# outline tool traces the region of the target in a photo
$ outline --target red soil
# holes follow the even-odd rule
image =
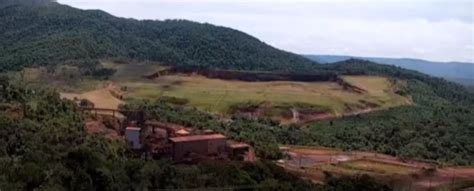
[[[116,130],[110,129],[106,127],[105,126],[102,122],[90,119],[86,121],[84,127],[87,133],[92,134],[97,134],[105,136],[106,138],[113,139],[119,139],[121,138],[117,132]]]
[[[304,177],[309,178],[315,181],[320,182],[325,179],[321,172],[314,172],[308,173],[300,168],[303,167],[313,167],[326,164],[335,164],[341,162],[353,161],[362,159],[371,161],[403,166],[412,168],[418,171],[415,176],[404,177],[404,181],[410,185],[411,190],[429,190],[441,186],[448,186],[454,183],[461,182],[470,181],[474,182],[474,167],[450,167],[438,168],[435,164],[424,162],[409,160],[402,160],[396,157],[377,153],[367,152],[345,152],[323,148],[297,147],[290,147],[286,152],[289,156],[289,158],[282,166],[290,171],[299,173]],[[432,173],[428,173],[427,169],[435,169]]]

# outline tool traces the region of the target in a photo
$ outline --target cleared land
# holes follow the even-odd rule
[[[412,168],[401,165],[390,164],[388,163],[376,161],[362,159],[362,160],[351,161],[349,162],[339,164],[340,167],[357,171],[363,171],[381,174],[396,175],[405,175],[412,174],[417,172],[417,170]]]
[[[119,106],[119,105],[124,103],[123,101],[113,96],[107,88],[103,88],[103,89],[96,90],[88,92],[81,94],[65,93],[61,93],[61,97],[64,98],[74,100],[75,98],[81,100],[79,99],[84,99],[88,100],[93,103],[96,108],[110,109],[114,109],[117,110]]]
[[[393,85],[387,78],[374,76],[342,76],[342,80],[343,79],[350,84],[365,90],[370,94],[376,96],[382,96],[393,91]]]
[[[348,175],[367,174],[379,180],[390,184],[399,190],[452,190],[469,187],[474,185],[474,168],[448,167],[437,166],[436,164],[417,161],[407,161],[391,156],[375,153],[354,151],[346,152],[339,150],[319,147],[299,146],[284,146],[282,150],[288,155],[287,159],[280,161],[279,165],[290,171],[318,182],[322,182],[325,177],[325,172],[335,175]]]
[[[65,99],[74,100],[80,100],[84,99],[89,101],[93,103],[95,108],[108,109],[117,110],[121,104],[125,103],[125,102],[117,98],[110,92],[109,88],[103,88],[101,89],[95,90],[87,92],[81,94],[71,93],[62,93],[60,94],[61,98]],[[97,114],[114,115],[117,117],[121,118],[124,117],[120,114],[107,111],[96,111]]]
[[[98,107],[105,108],[115,108],[121,103],[100,91],[107,83],[111,82],[124,92],[123,99],[153,99],[172,100],[176,98],[183,104],[196,108],[202,111],[220,114],[227,114],[240,113],[256,117],[269,117],[275,120],[279,120],[282,124],[303,124],[310,121],[326,119],[347,115],[353,115],[412,103],[409,98],[398,95],[394,92],[402,83],[395,84],[389,78],[374,76],[340,76],[344,83],[365,90],[361,92],[353,91],[345,85],[335,81],[319,82],[279,81],[255,82],[232,80],[213,79],[198,75],[186,74],[171,74],[159,76],[154,79],[148,79],[144,77],[168,69],[156,63],[138,63],[118,64],[113,62],[103,61],[102,67],[116,70],[115,74],[106,81],[95,80],[81,76],[77,76],[77,67],[59,66],[53,75],[49,75],[43,68],[37,69],[25,70],[23,77],[32,76],[27,80],[33,83],[45,83],[52,84],[62,92],[75,93],[92,102]],[[259,109],[252,111],[247,111],[245,107],[252,107],[257,105]],[[89,99],[81,94],[90,95]]]
[[[384,108],[402,105],[410,103],[409,99],[394,93],[393,89],[393,85],[387,78],[370,76],[352,77],[344,77],[350,79],[350,83],[360,84],[369,83],[375,87],[362,94],[346,90],[339,84],[335,82],[304,82],[284,81],[262,82],[249,82],[211,79],[200,76],[170,75],[160,77],[152,81],[130,82],[117,82],[121,86],[126,86],[128,91],[125,97],[134,98],[144,98],[155,99],[165,96],[187,99],[189,105],[205,111],[217,113],[226,113],[232,105],[244,103],[254,103],[269,102],[276,105],[286,105],[296,103],[300,103],[307,104],[327,109],[329,113],[338,114],[344,113],[347,109],[347,105],[364,107],[361,101],[370,102],[381,106],[379,108]],[[380,90],[374,91],[371,90],[380,88]]]

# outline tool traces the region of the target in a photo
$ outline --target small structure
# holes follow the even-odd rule
[[[190,132],[184,129],[181,129],[175,132],[176,137],[177,136],[186,136],[190,135]]]
[[[181,161],[188,157],[192,154],[196,154],[200,156],[207,156],[218,155],[223,152],[225,152],[226,144],[226,140],[227,140],[225,136],[221,134],[211,134],[209,135],[197,135],[178,137],[174,137],[169,139],[172,145],[172,155],[173,159],[177,161]]]
[[[141,133],[142,143],[144,150],[153,156],[165,155],[169,153],[170,153],[170,148],[171,146],[168,141],[168,135],[166,130],[158,128],[147,127],[143,129]]]
[[[227,148],[229,156],[230,159],[244,161],[248,160],[247,158],[251,151],[251,146],[245,143],[240,143],[232,141],[228,141],[227,144]]]
[[[179,125],[170,123],[166,123],[155,121],[147,121],[146,120],[145,125],[150,127],[154,129],[164,129],[166,130],[169,137],[182,136],[184,133],[184,135],[188,135],[192,134],[191,132],[191,128],[189,128]]]
[[[138,128],[140,125],[131,121],[129,125],[125,130],[125,137],[133,150],[145,153],[146,156],[150,156],[154,158],[159,158],[165,156],[171,157],[175,162],[195,162],[203,160],[228,160],[255,161],[255,153],[250,145],[229,140],[222,134],[216,133],[211,130],[205,130],[201,131],[171,123],[164,123],[156,121],[147,121],[143,123],[144,128]]]
[[[132,149],[141,149],[142,147],[142,145],[140,137],[141,132],[140,134],[141,129],[137,127],[127,127],[125,133],[126,140],[127,140],[130,145]]]

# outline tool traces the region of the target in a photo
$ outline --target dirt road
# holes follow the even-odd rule
[[[282,150],[287,156],[287,160],[280,161],[280,165],[292,172],[299,173],[302,177],[309,178],[317,182],[323,182],[324,178],[322,171],[351,175],[355,174],[368,174],[380,179],[387,179],[387,183],[394,180],[388,180],[391,177],[396,177],[398,184],[407,184],[396,186],[408,190],[431,190],[437,188],[448,190],[474,186],[474,167],[439,167],[433,163],[409,160],[402,160],[396,157],[378,153],[354,151],[350,152],[345,152],[340,150],[318,147],[286,146]],[[356,161],[362,161],[368,165],[357,165]],[[402,170],[411,172],[406,175],[400,175]]]

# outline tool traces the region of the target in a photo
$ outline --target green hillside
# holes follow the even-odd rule
[[[301,74],[320,75],[345,77],[347,81],[364,86],[370,93],[382,95],[387,92],[376,87],[382,85],[366,79],[380,79],[404,85],[390,93],[397,97],[408,97],[414,103],[371,113],[316,122],[302,126],[287,125],[283,126],[266,118],[253,119],[242,116],[232,116],[225,119],[193,108],[170,105],[152,96],[147,100],[133,100],[120,107],[127,109],[139,109],[144,111],[146,119],[156,119],[201,129],[212,129],[233,139],[251,144],[261,161],[256,163],[209,163],[190,165],[178,165],[166,160],[145,160],[132,154],[122,142],[110,140],[100,136],[87,134],[83,129],[84,117],[75,104],[60,99],[55,85],[47,81],[35,84],[41,87],[33,87],[22,78],[14,79],[0,78],[0,190],[146,190],[241,186],[251,186],[276,190],[350,190],[346,188],[316,186],[285,172],[267,160],[278,160],[282,155],[277,146],[282,144],[327,146],[349,150],[369,150],[405,158],[428,160],[444,164],[474,165],[474,93],[460,85],[414,71],[355,59],[348,60],[329,65],[316,65],[303,57],[273,48],[248,35],[232,29],[182,20],[156,21],[142,21],[118,18],[101,11],[85,11],[54,3],[47,2],[28,4],[0,0],[0,72],[20,71],[28,67],[40,66],[47,76],[66,81],[77,77],[81,83],[95,82],[112,77],[127,76],[126,72],[104,68],[99,64],[101,60],[111,60],[124,64],[143,61],[153,65],[135,70],[126,70],[131,73],[155,69],[159,64],[186,67],[209,68]],[[346,187],[366,185],[357,179],[339,184]],[[360,188],[355,190],[389,190],[385,188]],[[224,83],[221,87],[237,89],[228,84]],[[309,96],[304,98],[313,102],[316,96]],[[190,96],[190,92],[177,92]],[[65,73],[56,71],[63,68]],[[303,99],[294,95],[293,99]]]
[[[353,59],[329,65],[316,65],[302,57],[275,49],[246,34],[231,29],[186,21],[142,21],[118,18],[101,11],[85,11],[54,3],[44,3],[32,6],[18,5],[10,5],[0,9],[0,39],[1,43],[0,65],[3,70],[19,70],[27,66],[43,65],[49,70],[54,70],[57,64],[77,65],[81,69],[99,67],[97,59],[109,58],[126,64],[128,60],[148,60],[175,66],[195,66],[207,68],[271,71],[316,74],[321,73],[335,75],[364,75],[381,76],[406,83],[405,89],[396,90],[395,94],[412,97],[414,105],[379,112],[367,116],[371,119],[350,118],[334,120],[339,124],[345,124],[337,121],[356,120],[349,125],[338,128],[331,128],[335,123],[324,123],[307,126],[308,130],[318,134],[311,134],[301,130],[283,131],[281,135],[267,132],[265,128],[249,134],[263,133],[273,137],[273,143],[300,144],[319,144],[350,149],[368,149],[396,155],[404,155],[401,151],[412,152],[409,157],[471,164],[474,151],[473,142],[465,137],[473,137],[473,116],[474,96],[462,86],[410,70]],[[405,138],[399,143],[393,145],[389,138],[410,134],[408,132],[419,131],[420,125],[426,134],[419,138]],[[390,134],[377,134],[375,139],[371,133],[382,127],[394,129]],[[355,138],[347,133],[361,134],[365,132],[369,133],[364,137]],[[263,141],[258,143],[264,148],[272,142]],[[357,123],[358,127],[342,130]],[[416,147],[410,148],[404,147],[416,143]],[[426,153],[414,152],[422,148]],[[240,138],[245,139],[246,134],[241,134]],[[199,124],[188,120],[188,124]],[[447,139],[438,139],[444,135]],[[449,155],[442,153],[449,150]],[[380,121],[373,124],[369,121]],[[403,116],[403,120],[398,119]]]
[[[394,58],[372,57],[359,57],[347,56],[325,55],[305,55],[306,57],[319,63],[325,63],[329,64],[346,60],[353,58],[384,64],[397,66],[408,69],[414,70],[430,75],[443,78],[466,85],[474,85],[474,64],[465,62],[439,62],[423,60],[419,59],[407,58]]]
[[[84,116],[78,110],[73,102],[66,102],[60,99],[58,93],[47,89],[35,87],[26,87],[20,84],[11,83],[8,79],[0,78],[0,190],[138,190],[152,190],[206,188],[233,188],[237,187],[256,188],[265,188],[271,190],[329,190],[330,187],[318,186],[286,172],[281,168],[269,162],[244,163],[240,162],[211,162],[192,165],[178,165],[167,159],[155,160],[145,160],[133,156],[123,141],[111,140],[101,136],[87,134],[83,127]]]
[[[55,3],[44,3],[30,6],[11,3],[0,10],[0,53],[0,71],[17,70],[27,66],[48,65],[61,63],[82,64],[88,67],[94,67],[94,59],[113,58],[119,60],[148,60],[157,61],[167,65],[208,67],[226,69],[252,70],[289,71],[306,71],[312,67],[312,61],[303,57],[276,49],[242,32],[228,28],[182,20],[172,20],[160,21],[127,19],[115,17],[102,11],[94,10],[82,10]]]

